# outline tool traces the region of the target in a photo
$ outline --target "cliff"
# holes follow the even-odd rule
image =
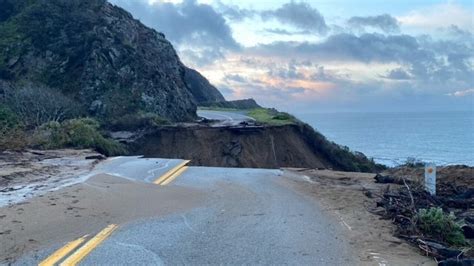
[[[219,92],[217,88],[212,85],[205,77],[195,70],[186,67],[185,72],[184,79],[188,86],[189,90],[193,96],[197,104],[200,105],[203,103],[214,102],[220,102],[225,101],[223,95]]]
[[[221,94],[203,77],[197,72],[187,68],[182,64],[173,47],[163,34],[146,27],[124,10],[103,0],[0,0],[0,80],[0,84],[10,84],[0,88],[0,94],[7,94],[9,89],[21,90],[24,86],[39,91],[46,89],[55,90],[77,103],[83,115],[90,115],[109,120],[136,113],[153,113],[172,121],[182,121],[195,119],[196,103],[203,101],[224,100]]]
[[[165,127],[151,131],[129,144],[131,154],[144,155],[149,157],[191,159],[191,165],[222,167],[267,168],[292,167],[330,169],[346,171],[363,172],[375,172],[381,170],[382,166],[376,164],[360,153],[354,153],[329,141],[322,135],[306,124],[293,124],[281,126],[246,127]]]

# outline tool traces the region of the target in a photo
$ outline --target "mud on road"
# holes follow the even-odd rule
[[[0,153],[0,207],[22,201],[22,200],[43,194],[48,191],[56,189],[84,181],[86,177],[85,175],[91,171],[100,160],[94,159],[102,155],[90,150],[80,150],[64,149],[62,150],[56,150],[42,151],[30,150],[22,152],[6,151]],[[90,156],[93,159],[85,159]]]

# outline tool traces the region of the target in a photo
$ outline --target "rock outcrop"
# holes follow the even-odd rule
[[[196,118],[196,102],[203,100],[223,100],[223,96],[198,73],[185,67],[181,62],[173,47],[163,34],[146,27],[124,10],[103,0],[0,0],[0,80],[8,81],[15,88],[21,88],[22,84],[28,83],[30,87],[47,87],[57,90],[79,103],[85,113],[102,118],[111,119],[139,112],[151,112],[173,121],[184,121]],[[187,85],[185,77],[191,76],[191,87]]]
[[[184,78],[193,97],[198,105],[205,103],[223,102],[225,99],[222,94],[218,90],[218,89],[211,84],[205,77],[195,70],[185,67],[185,74]]]
[[[250,109],[261,108],[261,107],[254,99],[250,98],[251,99],[245,99],[229,101],[210,102],[200,103],[200,106],[207,107],[220,108],[241,109]]]

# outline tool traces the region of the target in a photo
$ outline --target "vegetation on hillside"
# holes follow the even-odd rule
[[[342,146],[329,140],[323,135],[314,129],[309,125],[301,122],[298,127],[305,139],[307,144],[311,146],[312,149],[320,153],[332,164],[343,171],[364,172],[378,172],[387,168],[384,166],[376,163],[371,159],[367,158],[363,153],[351,151],[347,146]]]
[[[99,124],[96,120],[89,118],[83,118],[79,119],[75,119],[67,120],[61,123],[52,121],[41,126],[35,131],[33,138],[33,146],[44,149],[55,149],[67,147],[78,148],[91,148],[107,156],[119,155],[126,153],[125,148],[120,144],[112,140],[104,138],[104,137],[99,130]]]
[[[94,149],[106,155],[114,155],[127,153],[123,146],[115,141],[105,138],[101,132],[100,122],[91,118],[84,118],[85,114],[75,101],[65,96],[59,91],[44,87],[25,84],[19,88],[12,86],[4,82],[0,82],[0,151],[9,149],[20,150],[29,147],[44,149],[75,148],[87,148]]]
[[[275,125],[279,126],[283,125],[294,124],[298,123],[298,120],[293,116],[289,114],[284,112],[280,112],[275,109],[260,108],[256,108],[249,111],[248,110],[248,115],[253,118],[258,122],[267,125]]]
[[[25,133],[24,133],[21,121],[18,118],[9,108],[5,106],[0,104],[0,150],[11,149],[21,149],[25,147],[27,143],[25,139],[26,139]]]
[[[73,100],[65,96],[61,92],[46,87],[38,86],[34,87],[30,84],[18,89],[4,89],[4,104],[8,106],[21,122],[26,126],[33,128],[38,127],[45,123],[53,121],[55,122],[59,122],[81,116],[83,113],[81,107]]]
[[[113,120],[106,126],[109,129],[119,131],[131,131],[143,129],[148,128],[153,128],[165,125],[171,124],[172,123],[168,120],[159,116],[159,115],[152,113],[146,113],[138,112],[140,113],[129,114]]]

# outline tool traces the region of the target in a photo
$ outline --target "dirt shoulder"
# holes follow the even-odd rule
[[[334,216],[343,226],[353,248],[358,251],[361,265],[436,265],[432,259],[421,255],[417,249],[409,245],[405,241],[394,236],[395,226],[388,220],[381,220],[379,215],[371,213],[377,209],[375,199],[367,197],[366,194],[377,193],[384,189],[386,185],[374,183],[374,174],[355,173],[324,170],[290,169],[284,170],[297,175],[307,176],[307,182],[296,179],[289,180],[290,185],[303,194],[317,199],[328,214]]]

